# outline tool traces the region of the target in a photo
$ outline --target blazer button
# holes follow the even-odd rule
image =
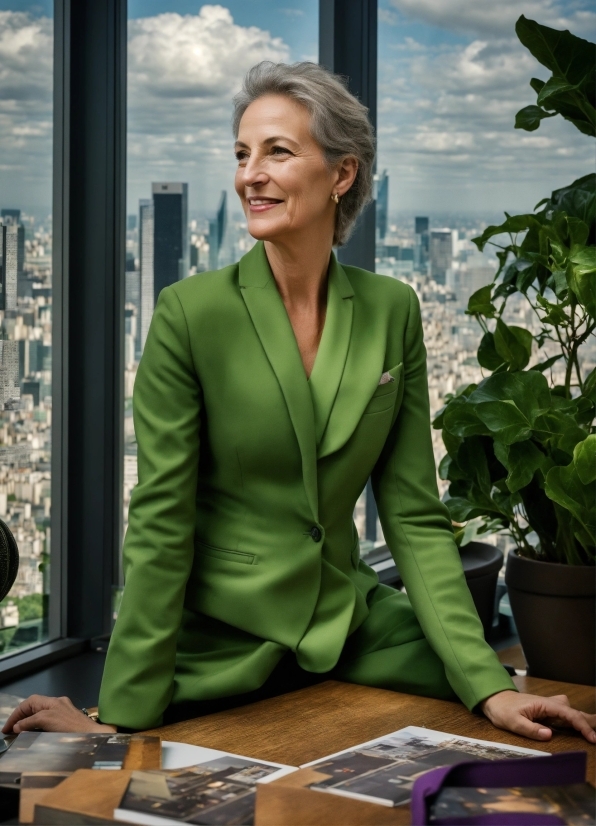
[[[313,526],[310,531],[310,535],[313,540],[313,541],[318,542],[320,541],[322,537],[322,533],[319,527],[317,526]]]

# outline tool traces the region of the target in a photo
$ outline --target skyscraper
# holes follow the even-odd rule
[[[220,201],[215,219],[209,221],[209,270],[215,270],[221,266],[220,259],[220,252],[223,246],[227,228],[227,192],[223,190],[220,197]]]
[[[389,176],[387,170],[384,170],[377,178],[376,211],[376,225],[378,233],[378,240],[383,241],[387,235],[388,223],[389,184]]]
[[[152,183],[153,209],[153,283],[155,304],[162,289],[187,276],[189,268],[188,218],[188,183]]]
[[[24,228],[17,224],[9,224],[0,226],[1,240],[0,244],[2,261],[1,308],[6,311],[16,310],[17,304],[17,283],[18,277],[23,275],[23,261],[19,253],[22,244],[24,251]]]
[[[429,218],[424,216],[417,216],[415,219],[415,241],[414,264],[416,269],[421,272],[425,272],[429,256]]]
[[[154,210],[153,201],[149,199],[139,199],[139,251],[140,281],[139,310],[140,322],[137,329],[137,348],[140,353],[144,348],[155,303],[154,286]]]
[[[445,284],[446,280],[447,270],[452,267],[453,251],[453,235],[451,229],[445,228],[430,231],[430,259],[431,269],[430,274],[433,280],[440,284]]]

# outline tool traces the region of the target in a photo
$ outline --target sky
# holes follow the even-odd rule
[[[536,133],[513,129],[515,111],[536,100],[528,84],[531,76],[546,78],[548,74],[518,42],[513,27],[519,14],[596,40],[596,14],[587,0],[390,0],[379,0],[378,168],[390,173],[390,211],[397,213],[465,213],[482,215],[530,209],[546,194],[593,169],[593,142],[558,117],[545,122]],[[128,213],[136,213],[139,198],[149,197],[152,181],[188,181],[191,216],[212,216],[222,189],[227,189],[232,199],[234,165],[230,127],[231,101],[248,67],[263,59],[288,62],[318,59],[318,0],[227,0],[209,4],[188,0],[129,0],[128,105]],[[52,67],[52,4],[46,0],[0,0],[0,207],[17,207],[40,215],[51,208]]]

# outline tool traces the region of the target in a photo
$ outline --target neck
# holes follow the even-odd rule
[[[265,242],[266,255],[282,299],[288,309],[292,307],[305,309],[324,306],[326,302],[326,294],[327,276],[331,252],[331,243],[317,243],[320,239],[310,239],[305,243],[288,243],[276,240]]]

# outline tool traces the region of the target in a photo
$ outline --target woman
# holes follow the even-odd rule
[[[461,699],[469,709],[479,708],[498,726],[541,740],[552,736],[543,719],[574,726],[593,742],[595,718],[572,710],[564,697],[546,699],[519,694],[484,637],[463,573],[447,510],[438,497],[430,433],[425,357],[419,305],[414,290],[399,281],[338,264],[331,247],[345,242],[357,216],[370,198],[375,143],[364,109],[339,79],[315,64],[261,64],[251,69],[235,102],[236,188],[256,245],[238,264],[179,282],[161,292],[136,380],[134,404],[139,470],[124,550],[126,587],[108,653],[99,704],[101,723],[88,722],[67,700],[32,697],[14,712],[4,730],[43,727],[57,730],[146,729],[176,717],[204,713],[226,698],[234,705],[326,677],[436,697]],[[355,501],[371,476],[384,534],[407,588],[407,595],[379,584],[375,573],[359,559],[358,540],[352,518]]]

